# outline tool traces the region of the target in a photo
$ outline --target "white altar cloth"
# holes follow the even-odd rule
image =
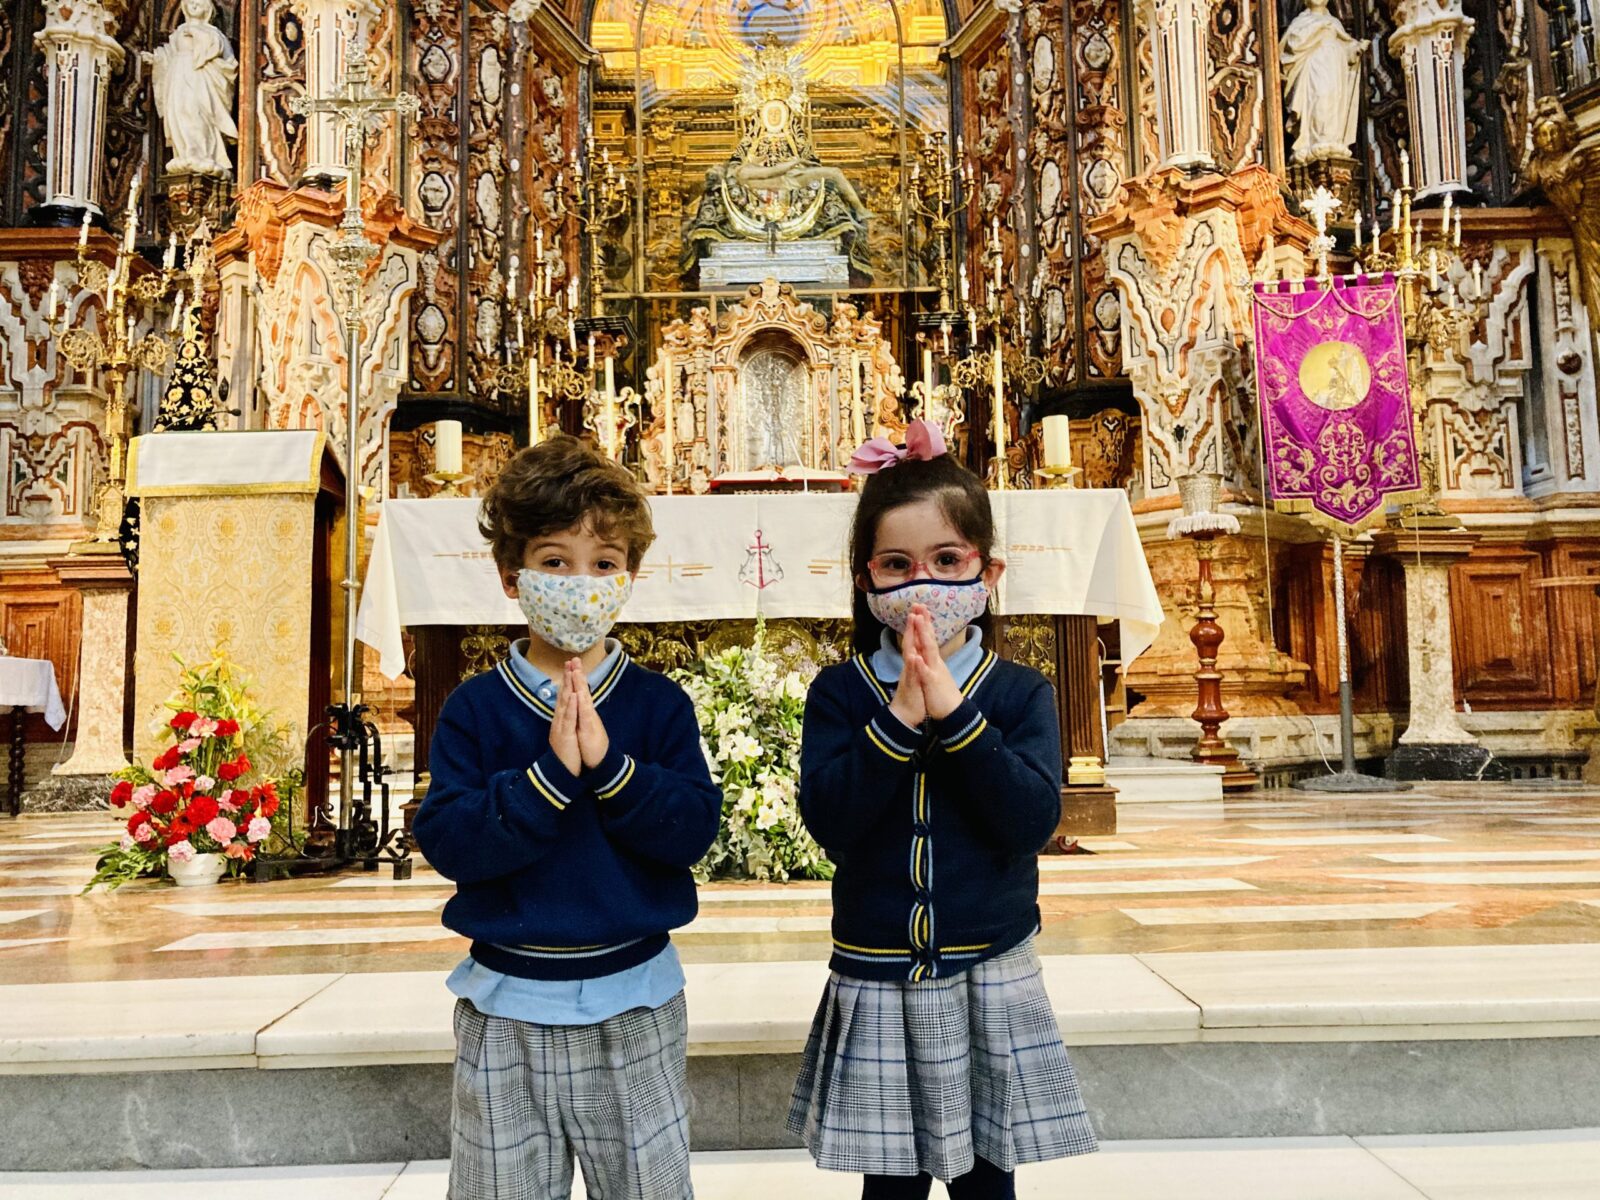
[[[679,620],[850,616],[851,586],[847,557],[848,528],[857,498],[851,493],[651,497],[657,540],[646,555],[623,621],[654,622]],[[997,527],[996,554],[1009,564],[996,597],[1000,614],[1093,615],[1122,621],[1123,662],[1130,663],[1152,643],[1164,617],[1125,493],[1117,489],[991,492]],[[390,500],[382,506],[357,619],[357,637],[380,652],[379,669],[392,679],[404,670],[402,628],[421,625],[522,625],[518,604],[503,593],[489,549],[476,528],[477,499]]]
[[[67,718],[58,687],[53,662],[0,655],[0,711],[19,707],[33,713],[42,713],[52,729],[59,730]]]

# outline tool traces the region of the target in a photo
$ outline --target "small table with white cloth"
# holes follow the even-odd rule
[[[58,687],[53,663],[45,660],[0,656],[0,710],[10,713],[11,729],[6,798],[3,810],[13,817],[19,815],[24,781],[24,717],[26,713],[42,714],[52,729],[59,730],[66,722],[66,713]]]
[[[1055,617],[1054,632],[1025,658],[1053,675],[1062,696],[1064,750],[1072,758],[1104,760],[1095,618],[1118,620],[1124,667],[1153,642],[1163,616],[1126,495],[1118,489],[991,492],[997,530],[995,555],[1008,562],[995,599],[1000,617]],[[756,618],[847,618],[853,597],[846,545],[856,494],[789,494],[651,497],[657,539],[645,557],[623,622],[673,622]],[[518,604],[504,594],[490,551],[476,527],[479,502],[471,497],[384,501],[367,571],[357,623],[358,638],[379,652],[379,670],[394,678],[406,669],[403,628],[525,625]],[[415,757],[419,774],[426,770],[427,741],[443,697],[418,665]],[[447,672],[437,675],[446,693],[456,680]]]

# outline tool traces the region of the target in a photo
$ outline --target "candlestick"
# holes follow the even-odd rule
[[[435,473],[461,475],[463,462],[462,447],[462,422],[455,420],[440,420],[435,423]]]
[[[1055,468],[1070,467],[1072,462],[1070,440],[1070,418],[1064,414],[1051,414],[1043,417],[1043,433],[1045,466]]]
[[[663,354],[664,426],[663,460],[668,495],[673,494],[673,479],[675,468],[674,404],[673,396],[674,380],[674,368],[672,356],[668,354]]]
[[[996,452],[996,487],[1004,491],[1007,486],[1006,441],[1006,431],[1004,387],[1003,343],[997,328],[993,356],[994,421],[993,428]]]
[[[539,379],[537,345],[535,353],[529,356],[528,364],[529,394],[530,446],[539,444],[542,439],[541,418],[541,408],[539,396]]]
[[[866,442],[865,419],[862,402],[861,379],[853,351],[847,360],[852,381],[852,419],[855,444],[860,447]]]

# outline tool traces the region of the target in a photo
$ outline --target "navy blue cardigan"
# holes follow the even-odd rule
[[[693,706],[681,687],[623,657],[593,695],[611,742],[607,756],[597,767],[574,777],[549,748],[550,708],[504,664],[464,683],[451,694],[441,711],[430,749],[431,787],[413,822],[417,844],[430,865],[459,886],[443,913],[443,924],[473,940],[472,957],[501,973],[536,979],[594,979],[645,962],[666,946],[669,930],[690,923],[698,909],[691,867],[703,857],[719,829],[722,799],[706,768]]]
[[[912,730],[889,710],[894,685],[878,680],[864,656],[823,670],[811,687],[805,714],[800,802],[804,823],[837,867],[833,885],[833,970],[863,979],[915,981],[957,974],[1020,943],[1039,926],[1037,856],[1059,824],[1062,768],[1059,722],[1051,684],[1038,672],[987,653],[964,687],[968,699],[949,717]]]

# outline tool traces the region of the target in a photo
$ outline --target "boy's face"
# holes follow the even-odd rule
[[[607,576],[627,572],[628,548],[619,536],[601,536],[595,532],[591,523],[585,523],[568,530],[543,534],[529,541],[524,548],[521,568],[557,575]],[[513,600],[518,599],[517,570],[502,571],[502,583],[506,595]]]

